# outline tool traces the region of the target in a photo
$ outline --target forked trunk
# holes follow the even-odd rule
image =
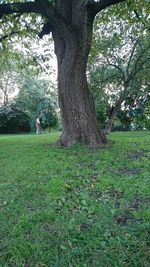
[[[60,140],[61,145],[66,146],[70,146],[78,142],[81,142],[91,146],[95,146],[102,143],[106,142],[105,136],[101,131],[96,118],[94,104],[89,91],[86,76],[87,56],[80,53],[80,50],[74,42],[70,43],[69,42],[64,44],[60,48],[60,40],[59,42],[59,49],[57,50],[58,70],[58,89],[59,103],[61,114],[62,119],[63,131]]]

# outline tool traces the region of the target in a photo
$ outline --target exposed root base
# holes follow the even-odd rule
[[[62,134],[60,138],[59,143],[62,147],[70,147],[78,143],[81,143],[87,145],[89,147],[98,147],[102,146],[100,147],[107,145],[107,141],[105,135],[102,134],[102,136],[98,136],[97,138],[92,136],[85,139],[82,138],[76,135]]]

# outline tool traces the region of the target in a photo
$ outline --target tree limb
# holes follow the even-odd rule
[[[1,37],[0,38],[0,43],[4,41],[6,39],[16,34],[19,34],[19,31],[13,31]]]
[[[122,69],[117,65],[110,62],[108,58],[106,58],[107,60],[108,65],[113,67],[119,70],[122,75],[123,79],[124,81],[125,79],[125,75]]]
[[[39,3],[32,2],[28,2],[26,3],[16,3],[4,4],[0,4],[0,19],[5,15],[20,13],[20,14],[27,13],[41,13],[41,9],[39,5],[37,4]]]
[[[52,29],[52,25],[55,26],[61,30],[61,28],[66,27],[65,22],[63,19],[56,11],[53,7],[51,3],[47,0],[36,0],[33,2],[16,3],[4,4],[0,4],[0,20],[3,16],[7,15],[19,13],[21,15],[25,13],[35,13],[40,14],[46,18],[48,22],[45,23],[41,32],[39,35],[40,39],[41,38],[46,34],[50,33]]]
[[[137,10],[134,10],[134,13],[137,19],[142,22],[145,28],[150,31],[150,27],[147,27],[147,25],[146,21],[143,20],[139,14]]]
[[[143,67],[143,65],[149,61],[150,61],[150,57],[146,58],[144,61],[143,60],[137,68],[137,64],[134,71],[130,76],[130,79],[132,79],[140,72]]]
[[[117,4],[121,2],[127,1],[125,0],[99,0],[98,2],[94,2],[93,7],[93,8],[95,15],[101,11],[102,10],[112,5]]]
[[[134,53],[139,42],[139,36],[133,46],[129,59],[127,67],[127,73],[129,77],[129,70],[131,61],[134,55]]]
[[[150,60],[150,57],[147,58],[141,62],[140,61],[143,57],[144,54],[149,50],[150,50],[150,46],[146,47],[138,57],[135,63],[134,70],[131,72],[130,77],[131,79],[140,71],[144,64]]]

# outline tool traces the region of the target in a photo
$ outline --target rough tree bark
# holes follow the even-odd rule
[[[103,135],[102,135],[95,117],[95,111],[94,106],[87,84],[85,73],[85,65],[83,57],[79,55],[73,60],[73,58],[68,59],[64,67],[62,63],[58,63],[58,69],[59,73],[58,80],[58,84],[59,100],[62,118],[62,122],[64,127],[62,135],[60,140],[62,145],[69,146],[77,142],[77,141],[81,141],[89,145],[95,145],[103,143],[105,140]],[[75,61],[74,64],[75,68],[72,66],[68,66],[72,60]],[[68,69],[68,73],[66,73],[67,67]],[[68,78],[66,79],[66,75]]]
[[[95,146],[106,142],[106,138],[99,126],[96,118],[94,105],[87,85],[86,72],[87,61],[91,46],[93,21],[97,13],[108,6],[125,1],[123,0],[101,0],[98,2],[91,0],[59,0],[55,1],[56,5],[54,6],[47,0],[37,0],[34,2],[22,3],[0,5],[0,15],[14,13],[30,13],[32,12],[39,13],[46,17],[47,21],[40,35],[41,38],[45,33],[52,32],[58,64],[58,92],[63,128],[63,132],[60,138],[61,145],[66,146],[71,146],[79,141],[91,146]]]
[[[89,51],[90,51],[92,35],[92,27],[94,16],[89,17],[87,21],[87,7],[81,6],[80,1],[76,1],[71,10],[65,8],[67,5],[66,1],[58,1],[61,8],[64,12],[63,16],[66,20],[70,20],[69,16],[72,9],[72,14],[74,14],[73,25],[70,29],[61,27],[60,32],[58,28],[53,30],[53,37],[55,45],[55,51],[58,62],[58,92],[63,128],[63,132],[60,139],[61,146],[70,146],[80,141],[86,144],[94,146],[98,144],[101,144],[106,141],[105,137],[102,133],[96,119],[94,105],[88,87],[86,76],[86,69]]]

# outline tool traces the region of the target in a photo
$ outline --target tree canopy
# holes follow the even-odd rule
[[[90,78],[90,86],[94,95],[96,95],[96,106],[100,102],[101,96],[105,96],[105,100],[102,108],[102,102],[99,112],[102,112],[106,122],[109,113],[110,117],[105,130],[107,132],[111,130],[112,124],[123,103],[125,100],[126,106],[131,105],[130,107],[136,105],[136,100],[140,97],[147,99],[148,93],[147,83],[149,82],[149,77],[148,73],[150,69],[150,32],[148,26],[146,15],[145,13],[145,24],[142,19],[138,19],[134,11],[132,17],[127,19],[127,14],[125,19],[121,17],[117,19],[113,12],[109,17],[107,25],[104,24],[102,18],[98,16],[95,23],[95,29],[98,28],[94,33],[93,44],[89,59],[89,63],[88,70]],[[130,98],[130,104],[128,103]]]

